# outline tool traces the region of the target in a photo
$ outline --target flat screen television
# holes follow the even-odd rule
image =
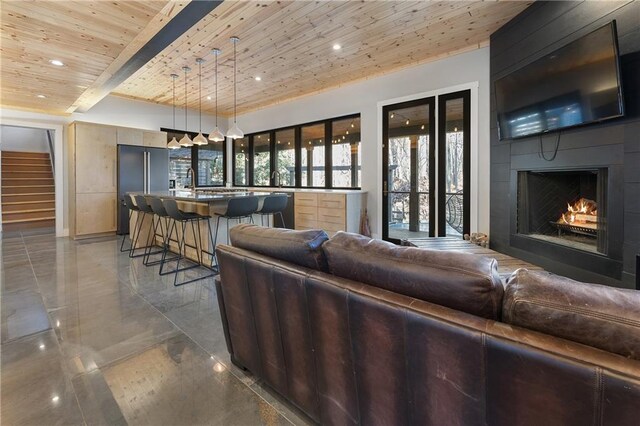
[[[622,116],[624,112],[615,20],[608,24],[519,69],[495,82],[495,89],[499,135],[501,140],[534,135]]]

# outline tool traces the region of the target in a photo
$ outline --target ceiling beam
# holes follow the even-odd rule
[[[86,112],[146,64],[174,41],[194,26],[203,18],[223,2],[214,0],[198,1],[186,0],[182,1],[171,0],[151,21],[105,70],[91,86],[87,88],[77,100],[67,109],[66,113],[81,112]]]

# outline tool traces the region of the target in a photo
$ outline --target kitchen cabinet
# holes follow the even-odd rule
[[[145,131],[144,130],[142,138],[143,142],[143,146],[148,147],[167,148],[167,132]]]
[[[366,203],[366,193],[355,191],[347,193],[341,193],[305,192],[301,191],[294,194],[295,229],[323,229],[330,235],[338,231],[358,232],[361,212]]]
[[[67,133],[69,184],[68,190],[69,204],[69,222],[70,236],[74,238],[115,232],[117,221],[117,145],[148,146],[166,148],[166,133],[83,122],[74,122],[69,125]]]
[[[143,146],[143,130],[139,129],[132,128],[116,127],[117,139],[117,144],[132,145]]]

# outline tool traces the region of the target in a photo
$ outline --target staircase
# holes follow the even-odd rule
[[[3,232],[34,228],[55,226],[55,194],[54,179],[50,159],[47,153],[2,151],[1,156],[1,192],[2,226]]]

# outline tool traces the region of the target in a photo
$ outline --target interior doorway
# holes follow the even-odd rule
[[[0,168],[1,190],[0,211],[3,233],[34,230],[52,232],[59,236],[64,235],[62,207],[63,195],[62,191],[63,179],[61,167],[62,161],[62,126],[33,124],[4,119],[0,131]]]
[[[462,238],[465,233],[470,232],[470,89],[456,92],[383,106],[383,187],[383,239],[396,243],[406,239],[442,236],[456,236]]]

